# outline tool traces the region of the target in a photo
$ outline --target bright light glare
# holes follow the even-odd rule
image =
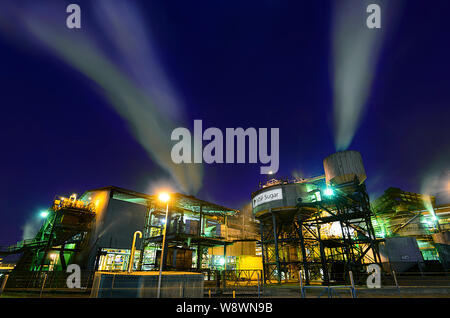
[[[334,195],[334,193],[333,189],[329,188],[326,188],[324,192],[324,193],[326,196],[330,196]]]
[[[43,218],[46,218],[48,216],[49,212],[47,211],[44,211],[40,212],[40,216]]]
[[[166,202],[170,200],[170,195],[168,193],[164,192],[163,192],[159,194],[158,199],[163,202]]]

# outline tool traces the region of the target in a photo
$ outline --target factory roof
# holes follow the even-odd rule
[[[171,202],[176,202],[170,205],[174,206],[179,209],[185,210],[196,213],[200,213],[200,208],[204,215],[233,215],[239,212],[238,210],[229,208],[203,200],[199,199],[194,196],[177,193],[171,193]],[[89,193],[97,191],[111,191],[111,198],[124,201],[148,206],[149,204],[153,204],[157,202],[157,196],[142,193],[114,186],[108,186],[106,187],[98,188],[86,191],[82,196],[82,198],[88,197]]]

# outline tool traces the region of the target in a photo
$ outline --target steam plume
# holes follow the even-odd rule
[[[333,28],[334,103],[334,124],[335,146],[337,150],[346,150],[350,144],[360,123],[369,94],[373,79],[381,45],[389,21],[388,16],[392,15],[393,8],[392,1],[388,6],[388,1],[381,0],[377,1],[381,8],[381,29],[369,29],[365,21],[369,15],[366,11],[367,6],[374,2],[367,0],[340,0],[335,2]]]
[[[96,28],[96,24],[83,22],[81,30],[71,30],[65,27],[65,5],[58,1],[49,1],[44,5],[45,9],[40,8],[41,4],[18,5],[8,1],[2,2],[0,13],[1,25],[6,32],[20,30],[19,36],[25,41],[32,40],[43,46],[56,56],[100,86],[106,98],[113,107],[128,123],[135,137],[151,158],[170,174],[180,188],[187,193],[196,193],[201,186],[203,173],[201,165],[177,165],[172,162],[170,155],[171,144],[170,135],[172,130],[178,126],[176,122],[182,113],[182,106],[161,68],[151,41],[151,36],[136,9],[130,2],[123,0],[109,1],[97,0],[82,6],[82,12],[89,12],[90,4],[97,14],[94,20],[101,28]],[[105,37],[111,41],[105,43]],[[83,14],[83,19],[89,17]]]

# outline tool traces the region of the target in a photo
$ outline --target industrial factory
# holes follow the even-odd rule
[[[278,284],[301,281],[307,284],[349,284],[349,272],[356,284],[362,284],[367,277],[366,265],[377,264],[386,273],[412,271],[448,271],[450,244],[450,205],[437,205],[434,197],[391,188],[371,203],[365,186],[366,174],[361,155],[356,151],[342,151],[324,158],[324,174],[313,178],[303,179],[269,179],[251,194],[251,203],[240,210],[229,208],[188,195],[177,193],[149,195],[113,186],[89,190],[79,196],[56,197],[47,211],[42,213],[44,223],[34,238],[0,250],[2,256],[17,254],[21,256],[10,273],[6,288],[18,288],[32,285],[32,281],[45,272],[65,272],[69,264],[77,264],[85,273],[151,273],[160,270],[182,273],[202,273],[203,280],[216,279],[224,272],[258,271],[257,279],[266,284]],[[87,287],[95,282],[87,279]],[[248,279],[256,279],[251,273]]]
[[[343,151],[331,155],[324,159],[324,175],[310,179],[278,180],[274,179],[261,186],[259,190],[252,194],[253,213],[260,224],[261,243],[264,268],[264,278],[266,282],[281,282],[299,279],[297,275],[303,275],[303,280],[308,284],[312,281],[319,281],[326,284],[348,283],[350,271],[358,283],[362,283],[367,277],[366,267],[370,264],[379,264],[385,272],[414,270],[418,272],[428,270],[443,271],[448,269],[450,224],[448,214],[450,206],[435,206],[435,198],[407,192],[396,189],[389,189],[371,205],[365,186],[366,175],[361,156],[357,151]]]
[[[56,271],[66,271],[68,264],[77,264],[86,272],[101,272],[148,271],[158,270],[162,261],[164,270],[183,271],[216,271],[221,270],[262,269],[261,258],[257,256],[258,228],[250,210],[245,208],[241,211],[228,208],[190,196],[172,192],[167,202],[161,201],[157,195],[149,195],[111,186],[87,191],[79,197],[74,193],[69,197],[57,197],[48,210],[42,213],[45,221],[34,239],[22,241],[1,251],[2,255],[15,254],[22,254],[8,280],[8,286],[20,286],[39,276],[41,272]],[[140,242],[136,242],[136,234],[141,236]],[[166,225],[166,235],[162,232]],[[28,277],[23,276],[28,271]]]

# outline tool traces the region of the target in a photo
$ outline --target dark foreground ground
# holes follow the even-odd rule
[[[410,286],[397,288],[389,286],[386,286],[379,289],[371,289],[364,287],[355,288],[356,298],[450,298],[450,287],[441,286],[433,287]],[[70,292],[62,290],[56,291],[45,291],[41,294],[39,290],[23,292],[24,291],[4,292],[0,298],[89,298],[89,291],[79,292]],[[307,298],[353,298],[352,291],[349,286],[334,286],[329,288],[320,286],[309,286],[305,288],[303,296]],[[264,298],[301,298],[300,287],[293,284],[287,284],[285,285],[278,285],[266,286],[259,291],[259,297]],[[214,291],[209,294],[209,290],[205,290],[204,298],[233,298],[233,291],[236,298],[258,298],[258,292],[256,287],[250,287],[248,288],[230,288],[218,294]]]

